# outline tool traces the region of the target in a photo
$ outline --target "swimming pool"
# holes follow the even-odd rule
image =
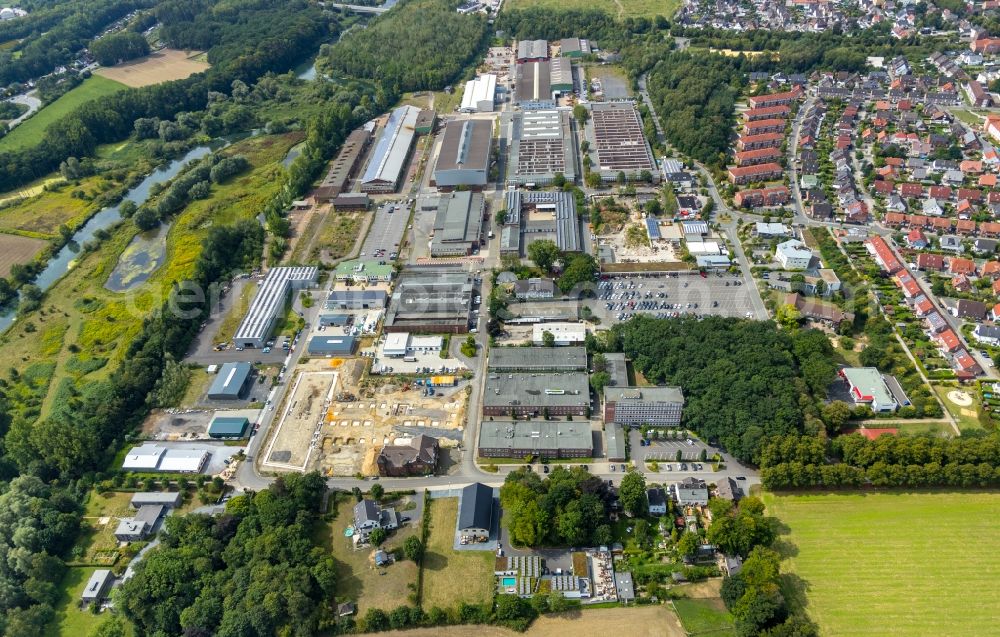
[[[502,587],[512,587],[516,586],[516,581],[517,581],[515,577],[502,577]]]

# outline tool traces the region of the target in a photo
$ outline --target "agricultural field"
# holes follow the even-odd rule
[[[32,260],[47,244],[45,240],[7,234],[0,234],[0,277],[5,277],[9,275],[13,265],[26,263]]]
[[[50,289],[43,301],[43,310],[18,321],[0,339],[0,357],[32,373],[35,393],[44,397],[42,412],[47,413],[64,378],[102,380],[118,365],[105,363],[118,361],[124,354],[123,345],[130,343],[138,332],[147,313],[161,304],[173,280],[181,280],[191,275],[204,237],[212,223],[227,223],[254,216],[280,187],[281,161],[288,149],[301,140],[301,132],[282,135],[253,137],[233,145],[225,152],[246,155],[253,168],[221,185],[214,185],[210,197],[192,203],[176,216],[168,236],[165,262],[148,280],[126,294],[116,294],[104,288],[106,281],[136,233],[134,224],[123,224],[95,251],[84,254],[71,270]]]
[[[344,536],[344,529],[353,522],[354,498],[346,498],[339,501],[336,519],[324,529],[325,546],[331,551],[336,564],[337,580],[336,594],[338,601],[356,601],[359,615],[363,615],[370,607],[380,608],[387,611],[408,603],[408,597],[415,588],[418,577],[418,565],[404,558],[383,568],[376,568],[370,558],[373,552],[372,548],[354,549],[350,538]],[[401,548],[406,538],[419,533],[419,521],[415,521],[392,533],[383,545],[384,550],[391,551],[395,548]]]
[[[34,146],[42,137],[48,125],[60,119],[83,103],[127,88],[125,84],[99,76],[92,76],[29,118],[0,140],[0,151],[9,151]]]
[[[1000,542],[1000,527],[995,523],[1000,511],[1000,493],[939,492],[764,496],[768,514],[776,516],[785,530],[777,545],[785,560],[782,565],[785,594],[793,605],[803,608],[820,627],[822,636],[898,636],[983,635],[996,633],[996,608],[1000,607],[1000,590],[994,584],[1000,573],[1000,560],[992,550],[982,550]]]
[[[94,74],[123,84],[130,87],[141,87],[169,81],[183,79],[209,68],[209,64],[196,58],[202,54],[198,51],[192,52],[166,48],[144,57],[111,67],[103,67],[96,70]]]
[[[458,505],[457,497],[430,500],[430,532],[424,559],[423,592],[422,603],[425,608],[439,606],[443,608],[453,607],[463,602],[480,603],[489,600],[495,587],[494,574],[494,554],[489,551],[455,551],[453,547],[457,521]]]
[[[539,6],[554,9],[601,9],[619,18],[632,17],[652,17],[658,15],[662,15],[669,18],[678,10],[681,4],[680,0],[666,0],[662,1],[650,0],[599,0],[595,2],[590,2],[586,0],[511,0],[507,6],[513,9]]]

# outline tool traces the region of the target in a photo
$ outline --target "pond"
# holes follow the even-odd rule
[[[83,244],[93,239],[98,230],[107,230],[121,221],[119,210],[121,203],[105,208],[94,215],[76,231],[71,239],[46,266],[33,282],[43,291],[47,290],[74,266]],[[226,146],[235,139],[219,138],[207,144],[194,147],[184,155],[153,171],[136,186],[127,192],[122,201],[132,201],[137,204],[141,204],[148,198],[153,187],[168,181],[177,175],[187,162],[207,156],[209,153]],[[6,330],[16,319],[16,304],[12,303],[10,308],[0,315],[0,331]]]
[[[126,292],[147,281],[152,274],[163,264],[166,256],[166,238],[171,224],[162,224],[155,229],[136,235],[120,256],[117,264],[105,284],[105,288],[111,291],[120,293]]]

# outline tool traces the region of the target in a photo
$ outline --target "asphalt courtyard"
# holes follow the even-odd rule
[[[384,250],[384,254],[379,258],[388,261],[391,253],[399,250],[409,217],[409,207],[403,202],[384,203],[378,207],[361,251],[362,258],[375,258],[374,254],[379,250]]]

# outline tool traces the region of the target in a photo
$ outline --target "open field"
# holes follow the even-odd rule
[[[489,600],[495,587],[493,572],[494,566],[494,554],[490,551],[455,551],[453,547],[458,513],[458,498],[443,498],[430,501],[431,528],[423,564],[424,571],[422,604],[426,608],[437,606],[444,608],[457,606],[461,602],[480,603]]]
[[[823,636],[923,636],[996,634],[996,609],[1000,607],[1000,590],[994,584],[1000,573],[1000,559],[993,550],[983,550],[1000,542],[1000,527],[995,522],[1000,512],[1000,493],[939,492],[935,493],[907,493],[764,496],[768,514],[776,516],[785,530],[779,540],[779,549],[787,559],[783,563],[785,593],[792,603],[801,606],[820,625]]]
[[[301,140],[301,133],[250,138],[233,145],[225,153],[245,154],[251,162],[251,170],[220,185],[213,186],[211,196],[188,205],[176,218],[167,237],[167,254],[165,262],[149,279],[126,295],[113,293],[103,288],[108,276],[137,231],[133,224],[123,224],[95,251],[82,255],[72,269],[49,290],[43,302],[44,314],[40,312],[14,324],[0,339],[0,358],[18,366],[33,379],[32,393],[42,397],[42,414],[47,413],[63,379],[101,380],[116,368],[126,348],[141,327],[142,320],[151,309],[157,307],[173,282],[190,276],[209,226],[254,217],[280,186],[280,162],[291,146]]]
[[[657,2],[656,0],[600,0],[593,2],[586,0],[511,0],[508,6],[512,8],[522,8],[538,6],[554,9],[600,9],[620,18],[627,17],[652,17],[656,15],[662,15],[669,18],[677,11],[681,4],[680,0],[665,0]]]
[[[10,274],[11,267],[16,264],[28,263],[46,244],[45,240],[7,234],[0,234],[0,277],[5,277]]]
[[[141,87],[173,80],[185,79],[195,73],[209,69],[209,63],[196,59],[202,52],[187,52],[168,48],[153,53],[148,56],[111,67],[103,67],[96,70],[95,74],[131,87]]]
[[[410,585],[417,585],[418,567],[414,562],[404,559],[383,568],[376,568],[370,560],[372,548],[354,549],[350,538],[344,537],[344,529],[353,522],[353,507],[355,503],[354,498],[345,498],[339,503],[337,518],[327,527],[325,539],[336,563],[337,580],[336,595],[338,601],[355,601],[358,606],[358,615],[362,615],[370,608],[380,608],[387,611],[408,603],[408,597],[412,591]],[[396,548],[401,548],[406,538],[419,533],[419,524],[415,521],[391,534],[382,546],[389,552]]]
[[[735,632],[732,617],[726,609],[721,599],[676,599],[673,604],[683,626],[688,634],[695,635],[705,633],[720,637],[735,637]]]
[[[607,637],[611,635],[626,635],[630,637],[682,637],[686,635],[674,614],[665,606],[634,606],[630,608],[598,608],[543,616],[536,620],[526,632],[520,633],[494,626],[454,626],[395,631],[378,634],[402,637],[540,637]]]
[[[82,104],[102,96],[114,93],[127,87],[122,83],[102,77],[92,76],[50,104],[44,107],[34,115],[15,128],[10,134],[0,139],[0,151],[9,151],[33,146],[39,142],[49,124],[58,120]]]
[[[0,230],[40,238],[56,237],[59,233],[59,227],[64,224],[72,228],[78,227],[101,207],[97,199],[102,193],[122,187],[122,183],[108,177],[95,175],[81,179],[72,184],[52,179],[48,191],[33,188],[16,203],[11,202],[0,210]]]

